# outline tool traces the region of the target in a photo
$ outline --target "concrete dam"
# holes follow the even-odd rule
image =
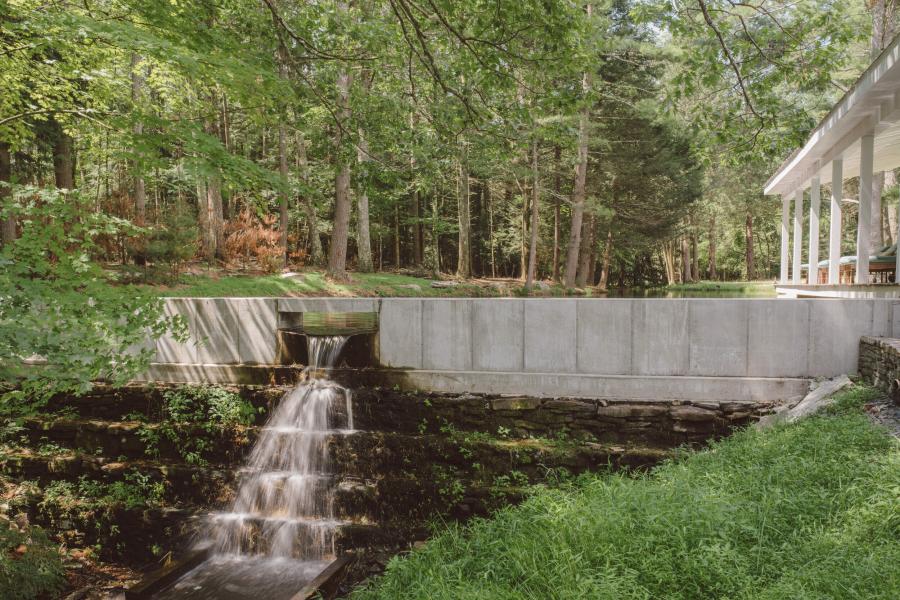
[[[166,300],[166,312],[185,317],[191,337],[183,344],[167,336],[157,341],[155,359],[144,381],[267,384],[286,376],[298,360],[290,355],[288,333],[309,313],[374,313],[378,330],[365,338],[358,363],[382,381],[403,389],[442,392],[657,401],[776,401],[804,394],[810,379],[856,372],[860,337],[900,335],[900,302],[890,299],[510,299],[174,298]]]

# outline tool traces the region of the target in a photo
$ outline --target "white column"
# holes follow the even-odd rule
[[[802,240],[803,202],[803,197],[804,191],[802,187],[795,191],[794,223],[793,242],[792,281],[795,285],[801,283]]]
[[[786,194],[782,194],[782,212],[781,233],[780,276],[779,281],[784,284],[788,283],[789,273],[789,226],[790,204],[790,197]]]
[[[829,266],[828,283],[832,285],[839,284],[840,280],[839,273],[841,253],[842,219],[842,181],[843,177],[842,170],[842,159],[837,159],[832,162],[832,167],[830,215],[829,250]]]
[[[868,134],[861,137],[860,162],[859,205],[859,213],[857,237],[857,258],[855,284],[869,284],[869,262],[870,246],[869,241],[871,221],[872,201],[873,164],[874,156],[874,134]]]
[[[810,196],[809,243],[808,252],[809,267],[808,276],[808,282],[811,284],[818,284],[818,278],[819,246],[820,222],[820,177],[817,175],[811,179]]]

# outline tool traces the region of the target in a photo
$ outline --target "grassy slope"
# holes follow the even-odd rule
[[[503,296],[520,293],[523,284],[517,282],[507,283],[500,288],[484,284],[468,283],[448,288],[432,288],[430,279],[421,278],[395,273],[353,273],[349,282],[336,282],[329,279],[320,271],[307,271],[302,273],[302,277],[286,278],[276,275],[230,275],[219,277],[203,275],[192,275],[182,276],[185,284],[172,287],[155,286],[151,288],[166,296],[192,297],[312,296],[359,296],[374,297],[378,296],[453,297],[480,297]],[[554,286],[552,293],[562,295],[562,289]]]
[[[235,274],[183,275],[181,284],[173,286],[142,286],[162,295],[180,297],[251,297],[274,296],[437,297],[492,297],[525,295],[522,283],[516,280],[495,280],[493,285],[487,280],[476,280],[447,288],[431,288],[431,279],[389,272],[369,273],[352,273],[349,282],[337,282],[329,279],[320,271],[305,271],[297,277],[285,278],[279,275],[253,275]],[[700,282],[636,291],[638,297],[649,291],[649,296],[702,297],[774,297],[774,289],[771,282]],[[548,291],[536,291],[536,295],[565,296],[567,290],[554,284]],[[593,288],[585,288],[583,296],[597,295]],[[618,293],[614,290],[610,293],[615,297]]]
[[[464,528],[451,528],[408,557],[393,559],[385,575],[371,587],[353,594],[354,600],[419,598],[442,599],[572,599],[680,599],[745,598],[764,599],[837,598],[894,599],[900,597],[900,454],[897,442],[869,422],[858,407],[873,391],[855,387],[831,414],[764,432],[745,430],[705,451],[688,454],[638,479],[620,475],[593,475],[571,490],[538,490],[526,503]]]

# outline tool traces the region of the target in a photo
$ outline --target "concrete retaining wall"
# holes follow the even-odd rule
[[[604,395],[641,396],[632,378],[645,382],[654,395],[671,388],[673,398],[698,387],[697,379],[712,378],[708,383],[735,380],[733,399],[748,399],[771,393],[774,382],[788,395],[800,394],[807,378],[857,372],[859,337],[900,335],[900,301],[889,299],[470,299],[347,299],[337,298],[237,299],[170,299],[166,310],[186,316],[193,338],[185,345],[166,338],[158,342],[157,361],[161,366],[194,365],[189,371],[197,378],[197,365],[275,365],[277,358],[276,329],[295,320],[297,313],[309,311],[372,311],[380,313],[375,353],[382,366],[408,371],[417,384],[432,385],[443,391],[472,391],[560,395],[559,386],[579,396]]]

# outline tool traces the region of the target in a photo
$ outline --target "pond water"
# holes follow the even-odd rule
[[[719,287],[675,288],[660,287],[648,288],[610,288],[604,297],[613,298],[773,298],[778,297],[773,284],[755,284],[744,287],[724,285]]]
[[[168,600],[246,600],[253,597],[262,600],[289,600],[327,566],[329,561],[306,561],[283,558],[216,555],[189,572],[170,587],[153,597]]]

